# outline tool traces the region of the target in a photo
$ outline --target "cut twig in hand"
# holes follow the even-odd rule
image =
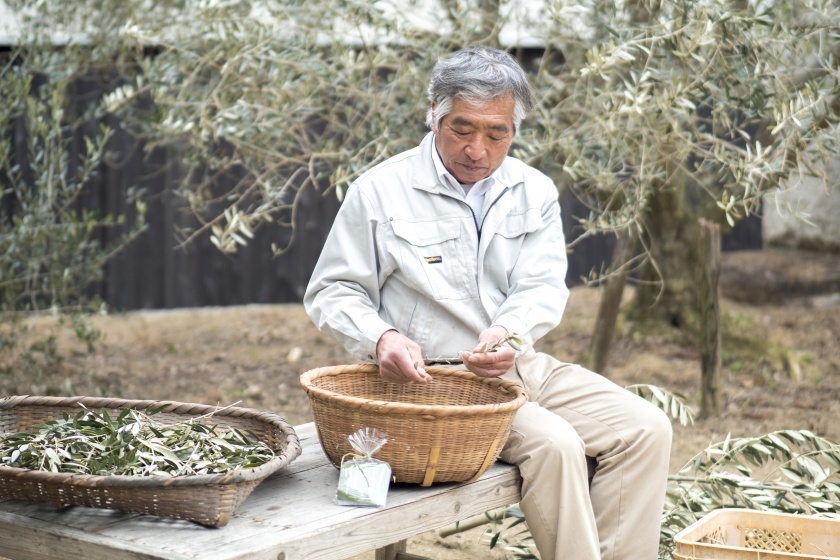
[[[476,353],[489,353],[495,351],[506,343],[516,350],[520,351],[524,342],[518,334],[514,333],[508,333],[507,335],[493,342],[483,342],[469,352]],[[437,363],[462,363],[461,351],[455,357],[448,357],[428,358],[424,360],[426,365]]]
[[[517,351],[521,350],[524,341],[515,333],[508,333],[507,335],[493,342],[483,342],[476,347],[472,352],[479,353],[487,353],[496,351],[500,347],[507,343],[509,345]]]

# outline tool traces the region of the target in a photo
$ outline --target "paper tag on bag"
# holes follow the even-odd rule
[[[343,505],[383,506],[386,502],[390,482],[391,470],[388,463],[374,459],[346,460],[342,465],[336,498],[337,503]]]
[[[385,506],[391,475],[391,469],[389,463],[370,457],[387,442],[387,436],[375,429],[363,428],[348,437],[351,447],[359,454],[349,454],[342,459],[339,482],[335,501],[340,505]]]

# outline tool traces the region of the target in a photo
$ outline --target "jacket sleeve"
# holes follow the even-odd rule
[[[303,302],[306,311],[319,330],[341,341],[347,351],[364,361],[376,361],[376,345],[381,335],[393,327],[381,319],[377,312],[380,305],[380,290],[384,277],[377,255],[377,235],[378,221],[370,205],[358,187],[350,188],[333,224],[305,293]]]
[[[547,190],[547,194],[541,206],[541,226],[525,234],[519,256],[509,278],[509,289],[506,298],[495,314],[492,324],[504,326],[509,332],[519,334],[527,346],[531,346],[537,340],[559,324],[570,294],[565,282],[567,263],[565,241],[556,189],[552,183]]]

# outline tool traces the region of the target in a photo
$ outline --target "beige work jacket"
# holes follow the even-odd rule
[[[510,156],[495,173],[496,182],[485,196],[483,221],[476,218],[468,205],[439,180],[432,161],[433,135],[428,134],[419,146],[387,160],[361,176],[348,190],[313,273],[303,300],[306,310],[320,331],[333,335],[352,354],[365,361],[376,361],[375,346],[384,331],[395,329],[418,343],[427,359],[457,356],[459,352],[475,348],[478,334],[494,323],[522,336],[528,346],[559,323],[569,294],[565,281],[567,262],[556,187],[546,175]]]

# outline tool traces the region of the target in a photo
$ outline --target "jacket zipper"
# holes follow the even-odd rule
[[[501,198],[509,189],[511,187],[505,187],[499,194],[490,204],[487,209],[485,215],[489,213],[492,208]],[[479,244],[481,237],[481,229],[478,225],[478,223],[473,211],[474,223],[475,223],[478,236]]]
[[[477,234],[476,257],[477,258],[480,245],[482,228],[479,226],[477,218],[471,206],[464,201],[464,200],[447,193],[442,194],[467,205],[470,210],[476,230]],[[490,204],[485,215],[489,213],[492,208],[511,187],[505,187],[499,194]],[[478,263],[476,261],[476,274],[479,273]],[[475,280],[477,290],[478,277],[476,276]]]
[[[481,235],[482,229],[479,225],[476,215],[471,206],[463,200],[448,193],[442,193],[442,194],[467,205],[470,210],[477,233],[478,243],[480,246]],[[489,205],[485,214],[489,213],[492,208],[511,187],[505,187],[493,201]]]

